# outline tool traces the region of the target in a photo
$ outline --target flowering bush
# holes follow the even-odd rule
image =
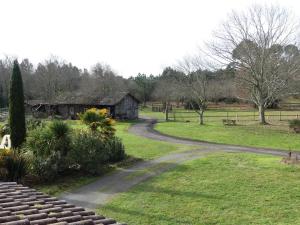
[[[107,109],[102,109],[92,108],[87,110],[83,113],[79,114],[79,116],[81,120],[84,124],[88,125],[92,132],[95,133],[99,134],[100,138],[108,139],[114,136],[115,132],[115,130],[113,127],[115,123],[115,121],[111,118],[110,117]]]

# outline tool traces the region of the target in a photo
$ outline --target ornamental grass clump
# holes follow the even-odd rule
[[[67,170],[69,166],[68,162],[68,154],[71,150],[71,131],[69,127],[65,122],[61,121],[54,121],[47,126],[43,127],[39,127],[29,133],[26,144],[26,151],[30,153],[32,158],[31,163],[31,168],[33,173],[39,177],[44,180],[52,180]]]
[[[27,174],[28,170],[28,162],[23,152],[19,152],[12,150],[6,149],[4,150],[0,150],[0,180],[9,181],[13,181],[20,182],[25,175]]]

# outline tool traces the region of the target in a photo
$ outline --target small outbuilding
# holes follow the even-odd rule
[[[100,101],[100,105],[101,107],[109,109],[111,114],[113,118],[122,119],[137,119],[138,117],[138,110],[139,100],[134,97],[134,96],[127,92],[120,92],[105,97],[105,98]]]
[[[112,118],[117,119],[130,119],[128,120],[138,119],[138,110],[139,100],[131,94],[127,92],[118,92],[105,97],[101,101],[89,102],[77,103],[79,102],[60,102],[52,103],[46,102],[39,100],[33,100],[25,102],[26,109],[27,113],[32,113],[34,117],[38,118],[53,117],[57,116],[65,119],[78,119],[78,113],[81,113],[90,108],[100,108],[98,109],[107,108]]]

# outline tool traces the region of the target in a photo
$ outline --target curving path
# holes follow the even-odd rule
[[[265,154],[277,156],[286,156],[288,152],[277,150],[245,147],[211,143],[196,141],[164,135],[154,130],[153,127],[157,120],[146,118],[140,123],[136,124],[129,128],[129,132],[139,136],[161,141],[184,144],[188,145],[199,146],[199,149],[178,153],[172,153],[154,160],[140,162],[126,169],[118,169],[118,170],[106,175],[95,182],[81,187],[76,190],[62,194],[60,198],[64,199],[71,203],[90,209],[94,209],[106,203],[117,194],[124,192],[135,185],[150,178],[158,175],[183,162],[194,159],[200,158],[211,152],[225,151],[232,152],[247,152]]]
[[[283,150],[279,150],[264,148],[249,147],[234,145],[222,144],[209,142],[192,140],[184,138],[176,137],[164,134],[161,133],[153,129],[154,125],[158,122],[156,119],[147,118],[143,118],[143,122],[135,125],[129,128],[129,132],[130,132],[136,135],[141,136],[152,139],[157,140],[173,143],[177,143],[189,145],[197,145],[208,149],[225,151],[226,150],[244,152],[250,152],[254,153],[267,154],[277,156],[287,156],[287,151]],[[299,155],[299,153],[296,154]]]

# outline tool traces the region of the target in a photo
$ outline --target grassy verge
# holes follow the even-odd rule
[[[146,225],[150,224],[175,225],[221,224],[225,225],[246,224],[300,224],[300,198],[298,198],[300,190],[300,168],[296,166],[285,165],[280,162],[280,158],[260,155],[231,153],[224,154],[214,154],[202,159],[192,161],[179,166],[172,170],[137,186],[113,199],[110,203],[97,211],[101,214],[108,215],[120,221],[124,221],[133,225]]]
[[[274,125],[262,126],[257,124],[253,124],[232,126],[224,126],[221,122],[209,123],[205,125],[201,126],[195,123],[173,122],[163,122],[156,125],[155,129],[163,133],[175,136],[194,139],[194,140],[198,140],[237,145],[272,148],[277,149],[290,150],[294,151],[295,150],[300,151],[300,135],[287,131],[284,126],[278,125]]]
[[[56,180],[53,183],[49,184],[45,184],[35,185],[34,188],[38,189],[38,190],[50,195],[55,196],[57,196],[62,193],[65,192],[78,188],[81,186],[88,184],[96,180],[99,177],[88,175],[79,175],[81,176],[75,175],[70,175],[72,176],[68,176],[60,178]]]

